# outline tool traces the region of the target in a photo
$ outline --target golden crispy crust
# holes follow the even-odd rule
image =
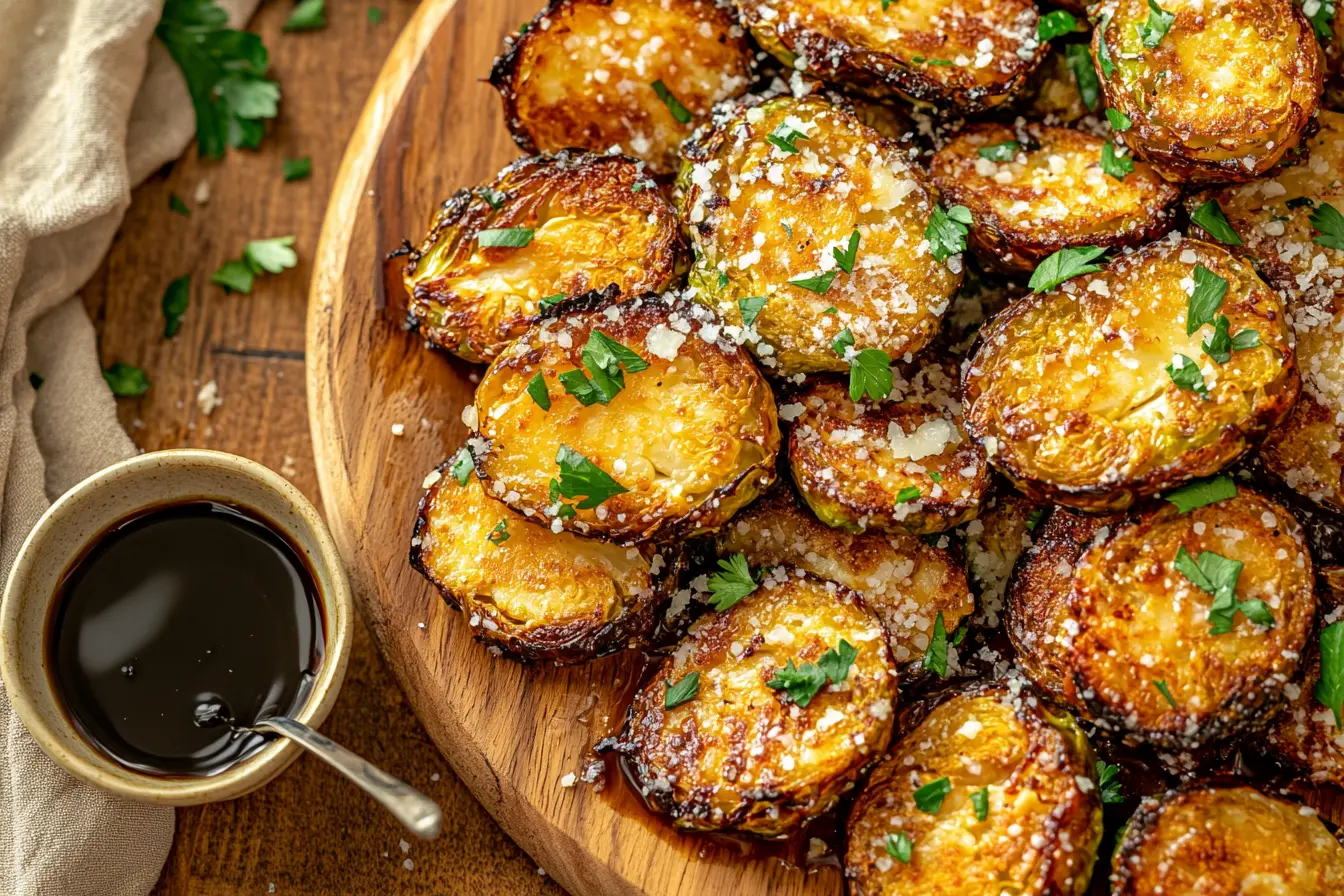
[[[1028,124],[1019,130],[1001,124],[983,123],[967,126],[932,157],[929,173],[947,205],[963,205],[971,211],[974,221],[970,229],[971,247],[981,261],[1004,270],[1030,272],[1045,257],[1065,247],[1087,245],[1113,247],[1137,245],[1166,232],[1171,222],[1170,208],[1179,196],[1179,189],[1160,178],[1150,166],[1137,161],[1134,170],[1119,181],[1101,171],[1101,156],[1105,139],[1073,128]],[[1010,161],[998,162],[981,157],[978,150],[1015,140],[1021,147]]]
[[[744,91],[751,75],[751,50],[727,5],[717,0],[550,0],[520,35],[514,36],[491,70],[490,83],[500,92],[509,129],[520,147],[529,154],[573,147],[605,152],[613,146],[648,163],[660,175],[676,172],[678,145],[714,104]],[[660,81],[688,116],[683,122],[652,86]]]
[[[940,367],[932,366],[916,377],[926,389],[912,390],[910,396],[877,403],[851,401],[847,385],[833,380],[817,380],[795,399],[802,407],[791,428],[788,451],[790,470],[803,498],[824,524],[852,531],[870,530],[924,534],[943,531],[974,517],[989,487],[989,472],[982,449],[967,437],[961,425],[959,404],[954,400],[955,379]],[[942,389],[926,388],[931,380],[943,385]]]
[[[950,553],[907,533],[855,534],[833,529],[818,521],[787,488],[778,488],[737,515],[717,536],[716,547],[721,557],[741,552],[751,567],[793,565],[826,580],[837,582],[860,593],[868,607],[877,614],[886,629],[890,651],[896,662],[904,664],[922,660],[939,613],[943,615],[946,632],[952,633],[975,607],[963,572]]]
[[[1031,896],[1080,896],[1086,891],[1102,832],[1102,817],[1094,770],[1096,759],[1082,732],[1068,715],[1051,713],[1025,691],[1014,698],[1005,688],[990,688],[982,692],[956,696],[941,705],[893,748],[890,758],[876,769],[855,804],[848,822],[849,841],[845,861],[853,896],[983,896],[987,881],[994,881],[993,891]],[[946,775],[952,787],[936,815],[919,810],[914,800],[914,790]],[[910,862],[905,864],[887,853],[886,838],[902,832],[914,842]],[[970,794],[987,787],[988,814],[979,821]]]
[[[905,0],[884,10],[880,3],[867,0],[737,0],[744,23],[763,48],[787,64],[827,81],[837,82],[879,98],[899,96],[936,105],[940,112],[968,114],[999,106],[1015,96],[1048,50],[1037,39],[1038,12],[1033,4],[1021,0]]]
[[[1093,13],[1110,17],[1094,31],[1092,47],[1106,104],[1129,116],[1135,126],[1125,134],[1127,142],[1167,178],[1184,182],[1218,182],[1251,180],[1275,165],[1296,145],[1319,107],[1324,62],[1311,27],[1292,0],[1226,0],[1211,10],[1200,0],[1170,0],[1160,7],[1176,17],[1157,47],[1145,48],[1140,34],[1151,13],[1147,0],[1107,0]],[[1100,54],[1103,40],[1113,67],[1108,75]]]
[[[884,628],[853,591],[794,570],[779,568],[756,591],[725,612],[712,612],[695,623],[682,643],[635,697],[619,747],[626,756],[635,781],[653,808],[671,815],[679,829],[730,830],[775,837],[830,809],[864,769],[882,753],[891,738],[893,704],[897,696],[897,672],[888,655]],[[815,663],[843,639],[858,650],[844,683],[825,685],[805,707],[784,700],[785,692],[766,686],[787,663]],[[699,673],[698,696],[670,710],[665,707],[666,690],[692,673]]]
[[[476,638],[517,659],[577,663],[644,641],[656,626],[658,614],[675,589],[685,552],[679,547],[628,549],[539,525],[488,496],[474,473],[463,486],[449,473],[450,461],[441,466],[419,505],[410,554],[411,565],[433,583],[448,603],[459,608]]]
[[[1060,510],[1052,515],[1012,587],[1009,632],[1033,681],[1071,702],[1101,727],[1134,742],[1145,741],[1168,749],[1193,749],[1266,726],[1295,673],[1316,613],[1311,560],[1300,527],[1286,509],[1243,487],[1236,497],[1180,514],[1175,506],[1167,504],[1123,523],[1104,523]],[[1182,546],[1193,560],[1206,550],[1245,565],[1235,583],[1236,601],[1263,600],[1273,615],[1274,626],[1264,629],[1238,611],[1231,632],[1212,634],[1209,616],[1215,598],[1188,579],[1175,564]],[[1171,697],[1170,702],[1156,684],[1163,681]]]
[[[559,295],[573,297],[614,284],[626,295],[669,289],[689,265],[689,254],[672,210],[642,163],[621,157],[565,151],[552,156],[519,159],[501,171],[494,181],[477,189],[460,191],[442,205],[404,275],[411,317],[427,340],[471,362],[488,363],[509,343],[539,319],[539,301]],[[519,248],[479,247],[477,237],[483,229],[532,229],[531,241]]]
[[[1297,896],[1332,896],[1344,891],[1344,850],[1314,813],[1247,787],[1208,786],[1183,790],[1144,800],[1127,826],[1113,859],[1112,896],[1149,896],[1156,893],[1210,896],[1244,896],[1278,894]]]
[[[1220,470],[1244,454],[1288,415],[1300,387],[1281,297],[1259,279],[1249,265],[1210,243],[1187,239],[1167,239],[1111,262],[1101,273],[1076,277],[1053,291],[1024,297],[981,329],[982,343],[964,371],[965,429],[984,446],[991,461],[1031,496],[1096,512],[1125,509],[1138,498]],[[1260,336],[1260,346],[1234,352],[1226,364],[1216,364],[1200,347],[1214,329],[1209,323],[1187,336],[1185,321],[1196,268],[1201,265],[1229,283],[1219,313],[1229,318],[1232,333],[1253,328]],[[1166,369],[1179,353],[1200,366],[1208,397],[1178,386]]]
[[[695,534],[716,529],[773,481],[780,438],[774,400],[768,384],[743,349],[721,337],[722,325],[706,308],[676,299],[648,295],[612,305],[596,295],[562,307],[505,349],[485,373],[474,397],[474,422],[483,442],[472,445],[478,469],[494,495],[518,510],[576,531],[626,544]],[[559,381],[560,374],[588,377],[581,354],[596,330],[640,356],[649,368],[624,375],[625,386],[607,403],[581,404]],[[577,509],[572,517],[563,514],[549,484],[563,474],[556,460],[563,446],[583,456],[627,490],[590,509],[565,500]],[[540,373],[551,405],[547,412],[527,393],[528,384]]]
[[[689,277],[697,299],[713,307],[732,328],[744,325],[739,300],[762,296],[767,300],[744,338],[769,372],[783,376],[800,372],[847,371],[849,365],[831,346],[843,329],[851,330],[855,349],[878,348],[894,359],[919,351],[936,335],[940,319],[961,280],[959,255],[939,264],[929,252],[924,238],[934,201],[900,146],[860,122],[850,110],[814,95],[799,99],[784,97],[725,104],[684,148],[687,161],[678,182],[677,203],[698,257]],[[860,234],[853,273],[841,273],[833,251],[846,249],[855,230]],[[790,154],[767,140],[779,127],[807,133],[793,142],[799,152]],[[824,294],[790,283],[837,271]]]

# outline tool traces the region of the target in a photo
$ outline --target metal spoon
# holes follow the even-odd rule
[[[403,825],[420,838],[427,840],[434,839],[441,831],[442,811],[432,800],[306,725],[286,717],[268,717],[260,720],[245,730],[274,733],[289,738],[325,761],[362,789],[396,817]]]

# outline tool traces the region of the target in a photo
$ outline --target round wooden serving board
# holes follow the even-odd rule
[[[404,330],[403,262],[382,260],[404,237],[419,241],[435,208],[456,189],[485,181],[518,154],[502,121],[499,98],[482,80],[505,35],[535,14],[541,0],[425,0],[397,43],[369,99],[342,163],[315,259],[307,333],[308,408],[325,511],[371,629],[421,721],[467,785],[523,849],[576,896],[699,894],[830,896],[842,892],[840,871],[829,866],[809,874],[734,847],[678,834],[643,810],[623,782],[610,780],[600,792],[585,784],[562,788],[562,777],[583,772],[595,741],[617,730],[640,669],[638,656],[612,657],[575,668],[528,667],[492,656],[471,637],[466,624],[407,563],[411,526],[425,475],[460,445],[466,433],[459,414],[472,397],[475,368],[424,348],[420,339]]]

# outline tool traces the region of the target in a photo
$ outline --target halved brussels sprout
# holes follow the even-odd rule
[[[715,530],[773,481],[780,436],[772,390],[744,350],[722,336],[724,326],[707,308],[670,296],[644,296],[614,304],[595,294],[560,307],[504,350],[484,374],[468,414],[481,438],[472,445],[477,467],[495,497],[544,523],[627,544]]]
[[[1242,486],[1236,496],[1182,513],[1169,503],[1124,523],[1109,523],[1056,511],[1012,587],[1009,632],[1024,657],[1024,668],[1042,688],[1058,693],[1098,724],[1132,742],[1149,742],[1168,749],[1191,750],[1266,726],[1284,700],[1315,619],[1312,564],[1301,529],[1286,509]]]
[[[904,664],[922,660],[939,614],[943,615],[945,630],[950,636],[975,607],[963,572],[947,550],[932,546],[907,533],[852,534],[828,527],[816,519],[787,488],[779,488],[737,515],[718,535],[715,543],[720,556],[742,553],[750,567],[795,566],[821,578],[841,584],[861,594],[866,605],[877,614],[886,629],[889,648],[896,662]]]
[[[551,0],[508,44],[505,52],[496,60],[489,79],[503,99],[506,121],[515,140],[525,152],[536,153],[575,147],[597,151],[617,150],[648,162],[655,172],[666,175],[677,171],[677,147],[716,103],[744,92],[750,80],[752,53],[743,31],[725,5],[714,0]]]
[[[852,401],[846,385],[830,380],[817,380],[787,408],[798,409],[789,438],[788,457],[792,475],[804,499],[823,523],[851,531],[906,531],[918,535],[946,530],[974,517],[989,487],[989,473],[983,452],[962,429],[954,376],[938,365],[929,365],[893,389],[894,400],[877,403]]]
[[[1323,60],[1311,26],[1292,0],[1226,0],[1213,9],[1200,0],[1107,0],[1094,11],[1100,18],[1091,43],[1106,104],[1133,120],[1125,140],[1166,178],[1186,182],[1249,181],[1271,168],[1298,146],[1301,136],[1317,112],[1322,88]]]
[[[957,273],[931,255],[925,232],[935,208],[932,197],[898,145],[860,122],[849,109],[815,95],[726,104],[684,148],[687,161],[678,180],[678,205],[698,258],[690,273],[697,300],[714,307],[731,327],[744,329],[747,343],[771,372],[783,376],[804,372],[849,370],[849,363],[835,347],[837,338],[849,331],[854,349],[880,349],[893,359],[918,351],[931,340],[961,278],[960,255],[947,258]]]
[[[891,737],[893,704],[897,697],[897,671],[889,658],[883,626],[853,591],[793,569],[775,568],[757,590],[724,612],[713,612],[694,623],[684,641],[636,695],[617,749],[625,754],[635,782],[653,808],[673,816],[675,827],[703,831],[732,830],[765,836],[781,836],[831,808],[870,763],[882,755]]]
[[[1119,180],[1102,170],[1104,139],[1079,129],[1030,124],[1017,129],[1001,124],[983,123],[967,126],[934,155],[929,170],[947,205],[963,205],[971,211],[970,242],[979,259],[1000,269],[1030,271],[1045,257],[1068,246],[1135,246],[1168,231],[1171,221],[1170,208],[1179,196],[1179,190],[1159,177],[1147,163],[1135,162],[1133,170]]]
[[[942,112],[967,114],[995,107],[1012,98],[1043,58],[1048,47],[1037,38],[1038,14],[1035,5],[1025,0],[906,0],[888,5],[870,0],[736,0],[744,23],[762,47],[785,63],[824,80],[843,84],[879,98],[898,96],[933,104]]]
[[[681,547],[624,548],[539,525],[490,497],[470,466],[455,471],[452,459],[438,470],[419,507],[410,553],[412,566],[432,582],[448,603],[459,608],[477,638],[518,659],[579,662],[632,645],[642,644],[656,626],[658,613],[674,592],[684,556]]]
[[[1154,894],[1194,894],[1218,896],[1328,896],[1344,892],[1344,850],[1313,811],[1244,786],[1199,786],[1144,800],[1126,828],[1112,861],[1111,896],[1150,896]]]
[[[1082,896],[1087,890],[1102,833],[1102,813],[1094,767],[1097,759],[1080,728],[1066,714],[1054,714],[1025,692],[1015,695],[1003,687],[957,696],[943,703],[898,743],[861,792],[850,815],[845,865],[853,896],[978,896],[1007,893],[1035,896]]]
[[[981,344],[964,371],[965,428],[985,449],[989,459],[1030,496],[1097,512],[1128,507],[1135,499],[1220,470],[1239,458],[1288,415],[1300,387],[1281,298],[1255,275],[1250,266],[1215,245],[1192,239],[1167,239],[1115,260],[1098,273],[1073,277],[1057,288],[1020,299],[981,330]],[[1200,326],[1187,324],[1192,309]]]
[[[562,152],[557,155],[519,159],[504,169],[491,184],[454,194],[437,213],[419,250],[412,254],[404,279],[410,300],[409,313],[427,340],[472,362],[487,363],[538,319],[541,301],[574,296],[615,285],[626,295],[669,289],[688,266],[689,256],[672,210],[642,163],[620,156]]]

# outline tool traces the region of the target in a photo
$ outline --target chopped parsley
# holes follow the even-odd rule
[[[1104,173],[1117,180],[1123,180],[1127,174],[1132,173],[1136,167],[1131,153],[1118,154],[1114,141],[1107,140],[1103,145],[1101,156],[1101,167]]]
[[[792,285],[803,288],[820,295],[825,294],[829,289],[833,282],[839,275],[840,271],[837,269],[814,276],[787,281]]]
[[[521,248],[530,244],[534,236],[534,230],[530,228],[498,228],[481,230],[477,235],[477,244],[483,248]]]
[[[1105,14],[1099,21],[1097,26],[1098,34],[1098,57],[1103,77],[1109,78],[1114,70],[1114,63],[1106,40],[1105,33],[1109,25],[1111,18],[1110,14]],[[1089,105],[1089,109],[1095,108]],[[1093,77],[1095,78],[1095,71]]]
[[[508,194],[488,187],[482,187],[475,190],[476,195],[488,204],[492,210],[499,210],[508,198]]]
[[[1113,130],[1117,132],[1123,132],[1129,130],[1132,126],[1132,119],[1124,113],[1109,107],[1104,111]]]
[[[666,710],[670,710],[688,702],[698,696],[700,672],[692,671],[675,684],[665,682],[665,695],[664,706]]]
[[[1344,249],[1344,217],[1331,203],[1321,202],[1311,214],[1309,220],[1312,225],[1320,234],[1313,239],[1314,243],[1336,250]]]
[[[842,639],[836,648],[828,649],[815,664],[806,663],[801,666],[796,666],[793,659],[789,660],[785,667],[777,670],[767,686],[776,690],[783,690],[791,701],[801,707],[806,707],[827,682],[839,683],[847,678],[849,670],[857,654],[857,649]]]
[[[833,256],[839,268],[846,273],[852,273],[857,259],[857,252],[861,237],[860,231],[856,228],[848,238],[847,247],[844,251],[836,247],[832,249]]]
[[[854,339],[849,327],[841,330],[833,341],[831,346],[836,355],[844,358],[848,350],[854,346]]]
[[[1192,335],[1205,324],[1214,323],[1216,312],[1220,309],[1229,285],[1228,281],[1210,270],[1201,264],[1197,264],[1193,272],[1194,288],[1189,298],[1186,325],[1188,335]]]
[[[1011,161],[1021,149],[1021,144],[1015,140],[1008,140],[993,145],[981,147],[976,151],[980,157],[996,162],[1004,162]]]
[[[1174,22],[1175,14],[1165,11],[1153,0],[1148,0],[1149,14],[1147,22],[1138,29],[1143,46],[1150,49],[1156,48],[1167,34]]]
[[[138,397],[142,395],[149,389],[150,383],[146,373],[143,369],[118,361],[102,371],[103,377],[115,397]]]
[[[1029,512],[1026,522],[1028,532],[1034,532],[1039,525],[1045,514],[1046,510],[1044,507],[1035,507]]]
[[[890,358],[884,351],[872,348],[866,348],[857,352],[849,359],[850,367],[849,393],[852,401],[858,402],[865,395],[873,401],[880,402],[890,395],[893,385],[893,377]]]
[[[885,837],[885,851],[892,857],[905,864],[909,863],[912,857],[913,843],[909,836],[902,831],[895,834],[887,833]]]
[[[1084,44],[1068,44],[1065,49],[1066,62],[1073,75],[1081,99],[1088,110],[1095,111],[1100,101],[1100,85],[1089,48]],[[1102,60],[1109,65],[1109,58],[1104,49],[1104,38],[1102,44]]]
[[[1064,10],[1053,10],[1038,19],[1038,39],[1042,44],[1056,37],[1072,33],[1078,29],[1077,19],[1070,13]]]
[[[282,175],[285,183],[308,178],[311,173],[311,156],[304,156],[294,159],[284,159],[282,163]]]
[[[1229,361],[1234,351],[1241,351],[1261,346],[1261,341],[1258,331],[1251,329],[1244,329],[1234,335],[1230,335],[1230,321],[1225,315],[1219,315],[1215,321],[1215,332],[1201,343],[1203,351],[1217,363],[1223,364]]]
[[[553,507],[556,517],[565,520],[573,519],[578,513],[573,505],[565,504],[561,499],[560,486],[558,481],[552,477],[548,484],[549,493],[548,500]]]
[[[1153,681],[1154,686],[1162,695],[1174,710],[1176,705],[1165,680],[1158,679]]]
[[[1336,729],[1344,729],[1344,664],[1344,621],[1333,623],[1322,630],[1320,637],[1320,675],[1313,692],[1317,701],[1333,713]]]
[[[276,274],[297,265],[297,255],[292,247],[295,241],[293,235],[252,241],[245,245],[241,259],[226,262],[212,276],[211,281],[230,290],[246,294],[250,293],[256,276],[266,273]]]
[[[768,299],[764,296],[738,298],[738,305],[744,326],[752,327],[766,304]]]
[[[899,490],[895,500],[896,505],[909,503],[918,499],[922,496],[919,488],[915,486],[906,486]]]
[[[161,308],[164,318],[164,339],[172,338],[180,331],[183,317],[188,307],[190,294],[190,275],[184,275],[173,280],[166,289],[161,302]]]
[[[942,481],[943,477],[941,473],[935,470],[936,471],[928,471],[927,475],[928,475],[931,480],[936,483],[940,483]]]
[[[934,815],[938,814],[947,795],[951,792],[952,788],[950,780],[947,776],[943,776],[927,783],[914,791],[913,797],[917,808],[924,813]]]
[[[1193,392],[1201,396],[1205,400],[1209,400],[1208,389],[1199,365],[1193,360],[1182,353],[1175,353],[1171,362],[1165,368],[1172,382],[1180,389]]]
[[[800,151],[795,144],[798,139],[809,139],[808,135],[786,123],[781,123],[766,138],[768,142],[785,153],[796,154]]]
[[[465,487],[469,480],[470,475],[475,471],[474,458],[469,448],[463,446],[455,456],[449,468],[450,473],[460,486]]]
[[[690,111],[674,96],[662,80],[656,80],[651,86],[658,97],[668,109],[676,121],[683,124],[689,123],[692,118]]]
[[[640,355],[595,328],[590,333],[589,338],[581,353],[582,364],[592,376],[591,381],[583,370],[575,369],[560,374],[559,379],[563,388],[586,407],[596,403],[607,404],[625,387],[625,373],[633,374],[646,370],[649,365]]]
[[[1219,475],[1214,477],[1195,481],[1182,486],[1166,495],[1165,500],[1177,507],[1179,513],[1184,514],[1204,506],[1235,497],[1238,493],[1235,481],[1229,475]]]
[[[1333,39],[1333,30],[1332,25],[1336,12],[1336,5],[1330,0],[1321,0],[1313,5],[1313,11],[1307,16],[1312,24],[1313,30],[1321,41],[1327,44]],[[1305,14],[1308,4],[1304,2],[1300,4]]]
[[[368,6],[366,16],[367,22],[372,25],[377,25],[382,23],[384,19],[384,13],[378,6]]]
[[[989,813],[989,791],[987,786],[971,793],[970,800],[976,817],[978,821],[983,822],[987,820]]]
[[[1105,254],[1107,249],[1103,247],[1090,246],[1064,248],[1052,254],[1038,264],[1031,277],[1028,285],[1034,292],[1039,293],[1053,289],[1070,279],[1085,274],[1101,271],[1101,266],[1091,263]]]
[[[290,32],[312,30],[323,28],[326,24],[325,13],[325,0],[302,0],[294,8],[288,20],[283,27],[284,31]]]
[[[1191,214],[1191,220],[1216,239],[1227,245],[1240,246],[1244,243],[1228,221],[1217,200],[1209,200],[1203,204]]]
[[[178,195],[174,193],[170,193],[169,198],[169,207],[171,211],[184,217],[190,217],[191,213],[190,209]]]
[[[943,263],[951,256],[964,252],[966,248],[966,238],[973,219],[971,212],[965,206],[957,205],[945,211],[941,206],[935,205],[931,216],[924,233],[925,239],[929,242],[930,252],[936,261]]]
[[[933,672],[942,677],[947,677],[947,658],[948,642],[943,615],[940,610],[935,617],[933,632],[926,649],[922,664],[923,668]]]
[[[551,407],[551,403],[544,375],[538,371],[529,381],[526,388],[527,393],[542,410],[549,411]]]
[[[1103,804],[1113,805],[1124,802],[1125,797],[1119,781],[1119,767],[1099,760],[1096,764],[1095,768],[1098,780],[1098,786],[1101,800]]]
[[[1210,634],[1217,635],[1232,632],[1235,614],[1240,611],[1259,626],[1272,627],[1275,619],[1263,600],[1237,601],[1235,594],[1236,585],[1243,568],[1242,563],[1209,551],[1202,551],[1196,560],[1181,546],[1178,550],[1174,563],[1175,569],[1197,587],[1214,596],[1207,618],[1211,625]]]
[[[584,498],[577,505],[578,509],[592,509],[600,505],[610,498],[629,491],[585,456],[562,444],[557,453],[556,460],[560,473],[556,490],[560,496],[568,498]]]
[[[497,525],[493,528],[487,538],[488,541],[497,546],[508,540],[511,536],[508,530],[507,520],[501,519]]]
[[[540,310],[544,310],[549,309],[562,302],[568,297],[566,293],[559,293],[540,299],[538,305]]]
[[[758,581],[753,575],[744,555],[739,552],[725,559],[717,560],[720,571],[708,576],[708,586],[711,597],[709,602],[714,609],[721,612],[734,606],[758,588]]]

